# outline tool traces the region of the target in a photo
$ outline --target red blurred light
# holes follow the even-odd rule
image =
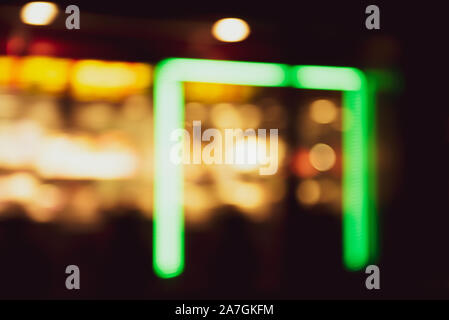
[[[309,150],[302,148],[301,147],[294,155],[292,159],[291,165],[291,169],[294,174],[302,178],[309,178],[315,176],[318,172],[312,165],[310,162],[309,157]]]

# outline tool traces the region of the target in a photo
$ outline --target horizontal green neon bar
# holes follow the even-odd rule
[[[161,61],[158,65],[164,77],[164,81],[194,82],[215,83],[239,85],[258,86],[284,86],[288,84],[288,76],[289,66],[281,64],[216,60],[189,59],[187,58],[174,58]]]
[[[297,66],[293,68],[293,75],[294,87],[301,88],[325,90],[354,91],[358,91],[362,89],[362,86],[365,86],[363,72],[354,68],[319,66]]]
[[[370,210],[375,207],[372,203],[374,199],[369,183],[370,143],[374,142],[372,132],[374,126],[369,126],[370,121],[374,121],[373,112],[374,104],[367,104],[366,80],[363,72],[354,68],[314,66],[299,66],[291,67],[281,64],[231,61],[174,58],[161,61],[156,67],[154,87],[155,150],[154,231],[154,269],[158,276],[168,278],[180,275],[184,266],[184,223],[183,200],[183,176],[182,165],[175,165],[170,162],[170,135],[173,130],[184,127],[184,102],[182,82],[197,82],[276,87],[291,86],[304,89],[335,90],[343,91],[344,123],[349,124],[343,134],[343,152],[344,162],[343,185],[343,263],[350,270],[358,270],[368,263],[370,256]]]

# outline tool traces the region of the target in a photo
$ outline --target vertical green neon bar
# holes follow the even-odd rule
[[[375,143],[373,132],[375,128],[373,124],[374,104],[367,101],[367,84],[364,74],[359,70],[354,68],[309,66],[296,66],[294,70],[294,75],[293,79],[295,87],[307,89],[334,90],[343,90],[343,122],[345,130],[343,132],[343,261],[346,268],[350,270],[358,270],[367,265],[371,257],[370,246],[372,229],[370,221],[374,216],[376,198],[370,185],[370,177],[375,174],[371,158],[372,154],[371,144]]]
[[[184,243],[183,192],[182,165],[175,165],[170,160],[170,136],[173,130],[184,127],[183,92],[182,84],[176,81],[171,68],[166,68],[166,64],[162,63],[158,65],[155,71],[154,98],[155,162],[154,195],[154,222],[153,245],[153,261],[155,272],[159,277],[166,278],[177,276],[182,272],[184,265]]]
[[[154,204],[154,221],[153,260],[155,272],[159,277],[166,278],[174,277],[182,273],[184,265],[184,233],[183,200],[183,176],[182,165],[173,165],[170,160],[170,151],[172,144],[170,136],[174,129],[184,128],[184,102],[182,82],[195,82],[216,83],[240,85],[281,87],[288,85],[288,66],[279,64],[248,62],[175,58],[161,61],[157,66],[155,71],[154,94],[155,157]]]
[[[370,151],[370,138],[368,130],[368,113],[366,101],[366,85],[360,91],[347,91],[343,93],[343,102],[345,110],[343,118],[346,127],[343,136],[343,205],[343,257],[346,267],[351,270],[357,270],[362,268],[369,262],[370,256],[370,239],[371,233],[370,224],[372,204],[370,192],[371,190],[369,182],[370,174],[370,163],[369,159]]]

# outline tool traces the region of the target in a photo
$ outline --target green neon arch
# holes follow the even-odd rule
[[[303,89],[336,90],[343,92],[344,122],[350,124],[343,133],[343,263],[348,270],[357,270],[363,268],[373,255],[371,250],[374,234],[372,226],[375,222],[375,193],[373,179],[375,172],[372,159],[375,142],[374,105],[368,97],[367,81],[363,72],[355,68],[314,66],[290,66],[282,64],[194,59],[172,58],[161,61],[156,67],[154,88],[155,162],[153,263],[156,274],[163,278],[175,277],[182,273],[184,266],[184,224],[183,199],[183,167],[170,162],[170,135],[173,130],[184,127],[184,107],[183,82],[195,82],[274,87],[292,87]]]

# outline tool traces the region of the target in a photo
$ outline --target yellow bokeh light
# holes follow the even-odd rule
[[[16,61],[17,60],[15,57],[7,56],[0,56],[0,85],[9,85],[11,82],[14,73]]]
[[[40,143],[43,133],[43,129],[37,123],[30,121],[21,121],[12,125],[4,124],[0,125],[0,165],[2,168],[13,169],[28,169],[33,163],[35,154],[40,151]]]
[[[22,59],[19,66],[18,81],[19,86],[24,89],[39,89],[45,92],[54,93],[62,92],[66,89],[68,82],[69,69],[72,62],[68,59],[64,59],[45,57],[36,56],[32,57],[27,57]]]
[[[40,208],[46,209],[56,209],[60,208],[63,200],[63,196],[61,191],[56,185],[48,184],[41,184],[38,189],[34,201]]]
[[[186,211],[186,215],[185,217],[188,222],[194,223],[198,223],[205,222],[210,216],[211,211],[216,205],[215,199],[211,196],[210,191],[208,188],[198,186],[191,183],[187,183],[185,189],[184,204]]]
[[[101,144],[85,137],[81,137],[75,138],[64,135],[47,137],[42,146],[41,153],[39,153],[35,163],[36,171],[42,176],[48,178],[87,179],[103,179],[110,180],[128,178],[134,176],[137,170],[138,162],[137,157],[133,150],[126,146],[118,143],[107,146],[104,142]]]
[[[0,118],[6,119],[12,119],[19,113],[20,107],[20,98],[15,95],[7,94],[0,94]]]
[[[49,209],[41,208],[33,204],[26,206],[26,213],[29,218],[33,221],[39,223],[47,223],[53,221],[56,217],[58,212],[50,210]]]
[[[242,41],[247,38],[250,32],[249,26],[244,20],[235,18],[224,18],[226,19],[221,19],[216,22],[215,23],[212,28],[212,33],[216,39],[225,42],[237,42]]]
[[[259,184],[251,183],[247,183],[239,182],[234,185],[234,190],[232,190],[232,203],[239,208],[245,210],[251,210],[260,209],[266,202],[266,195],[263,188]]]
[[[44,132],[45,130],[59,129],[63,126],[63,122],[62,115],[59,113],[60,107],[58,100],[51,96],[47,97],[43,96],[39,98],[34,100],[28,104],[28,108],[27,117],[30,122],[30,125],[36,126],[35,132],[40,126],[40,131]]]
[[[96,60],[81,60],[76,62],[72,70],[71,83],[73,95],[78,99],[84,101],[98,99],[105,99],[111,101],[116,101],[133,94],[139,93],[149,87],[151,80],[151,66],[139,63],[113,62],[108,62]]]
[[[336,159],[336,155],[334,150],[328,145],[320,143],[312,147],[309,154],[309,158],[310,162],[314,168],[320,171],[326,171],[330,169],[335,165]]]
[[[58,7],[54,3],[48,2],[30,2],[23,6],[20,13],[21,20],[26,24],[35,25],[47,25],[53,22],[58,12]]]
[[[185,97],[186,101],[195,101],[210,104],[216,103],[222,101],[233,102],[237,103],[238,102],[242,103],[248,101],[257,91],[256,87],[224,84],[212,83],[190,82],[185,82],[184,86],[185,90]]]
[[[63,196],[62,192],[56,185],[48,184],[42,184],[37,189],[33,198],[32,203],[27,205],[27,214],[29,218],[36,222],[43,223],[52,221],[57,215],[59,210],[61,210],[63,205]]]
[[[296,196],[299,202],[300,201],[302,204],[307,205],[313,205],[317,203],[318,203],[321,194],[321,190],[320,186],[318,182],[314,180],[303,180],[298,186],[296,190]]]
[[[215,105],[214,105],[212,109],[210,114],[213,124],[219,128],[242,128],[242,119],[240,113],[236,109],[233,104],[225,103],[220,103]]]
[[[32,200],[36,192],[39,181],[32,175],[28,173],[23,173],[19,172],[2,178],[0,180],[0,201],[16,201],[21,203],[25,203]]]
[[[332,122],[336,120],[337,114],[337,109],[335,105],[332,101],[325,99],[320,99],[313,102],[310,107],[310,116],[312,120],[318,123],[323,124],[327,124]]]

